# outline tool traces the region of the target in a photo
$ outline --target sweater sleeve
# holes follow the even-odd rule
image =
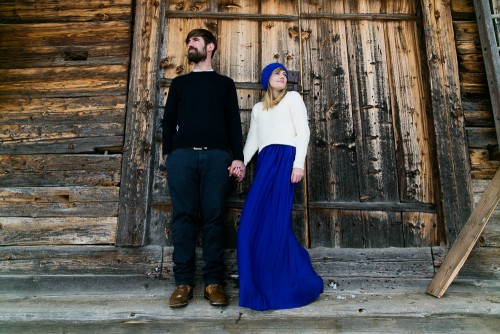
[[[236,88],[233,80],[229,80],[230,84],[228,90],[229,88],[228,105],[227,109],[228,117],[228,129],[229,143],[232,153],[234,160],[243,160],[242,139],[242,133],[241,120],[237,96]]]
[[[169,154],[173,148],[173,144],[172,140],[176,129],[177,121],[177,109],[178,99],[176,94],[177,90],[176,89],[178,82],[174,79],[171,84],[165,105],[164,114],[162,122],[162,151],[163,155]]]
[[[307,111],[306,107],[302,98],[300,94],[296,92],[290,92],[292,98],[290,102],[291,115],[293,123],[295,128],[296,134],[296,153],[295,160],[293,166],[295,168],[299,168],[304,169],[308,145],[309,144],[310,132],[308,124]]]
[[[244,157],[244,161],[245,167],[258,149],[258,135],[257,112],[257,108],[256,104],[253,108],[251,115],[251,119],[250,126],[245,145],[243,151]]]

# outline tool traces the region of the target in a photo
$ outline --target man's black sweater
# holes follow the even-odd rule
[[[242,131],[236,90],[233,80],[214,71],[193,72],[173,78],[168,94],[162,126],[163,132],[163,155],[168,154],[172,151],[179,148],[206,147],[210,149],[220,149],[230,151],[234,160],[243,160],[242,143]]]

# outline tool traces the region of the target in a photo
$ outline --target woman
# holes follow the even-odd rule
[[[238,233],[239,305],[257,310],[285,309],[303,306],[315,300],[323,291],[323,282],[312,267],[308,252],[299,243],[292,229],[291,218],[294,191],[297,184],[304,176],[304,166],[310,134],[307,119],[307,112],[301,96],[296,92],[287,92],[287,71],[284,65],[272,62],[263,69],[261,82],[265,92],[264,99],[253,107],[250,127],[244,150],[244,162],[246,166],[255,152],[259,151],[256,168],[256,175],[247,197],[242,213]]]

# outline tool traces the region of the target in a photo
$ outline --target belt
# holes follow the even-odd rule
[[[208,150],[208,147],[192,147],[193,150],[201,151],[204,150]]]

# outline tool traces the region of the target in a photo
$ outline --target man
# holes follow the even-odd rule
[[[205,285],[204,296],[214,306],[224,306],[229,303],[222,286],[225,280],[224,248],[225,244],[224,211],[230,176],[235,176],[239,182],[243,179],[245,171],[242,148],[242,133],[236,89],[233,80],[212,70],[212,59],[217,48],[217,40],[210,31],[203,29],[195,29],[188,33],[186,40],[189,61],[195,64],[193,72],[173,78],[168,94],[162,126],[163,132],[163,152],[166,163],[168,183],[173,206],[172,228],[174,275],[176,287],[169,300],[170,307],[185,307],[192,297],[193,279],[195,270],[196,222],[199,211],[202,219],[203,247],[203,257],[205,264],[203,275]]]

